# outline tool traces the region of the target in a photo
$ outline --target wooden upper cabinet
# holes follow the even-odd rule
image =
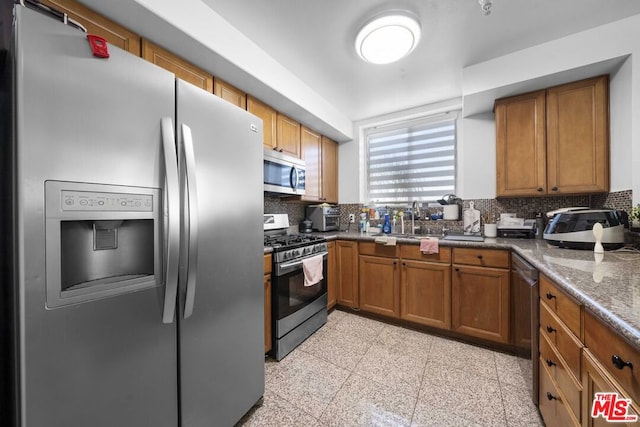
[[[338,203],[338,144],[330,139],[323,136],[322,139],[322,192],[322,201],[330,203]]]
[[[235,87],[215,77],[214,82],[214,94],[219,97],[243,109],[247,109],[247,95],[243,92]]]
[[[561,194],[603,192],[609,191],[609,110],[608,75],[547,89],[547,140],[548,182],[550,194]]]
[[[495,105],[496,139],[497,191],[497,196],[516,196],[546,193],[546,186],[545,101],[546,95],[545,90],[496,101]]]
[[[142,57],[146,60],[167,70],[175,74],[177,78],[184,80],[209,92],[213,92],[213,76],[205,71],[182,59],[170,52],[146,39],[142,39]]]
[[[522,196],[609,192],[609,101],[608,78],[606,75],[554,87],[545,90],[498,100],[495,103],[497,196]]]
[[[280,113],[277,113],[277,130],[276,147],[278,151],[286,153],[299,158],[301,157],[300,148],[301,128],[300,123]]]
[[[247,99],[247,111],[255,115],[263,120],[263,144],[266,149],[276,149],[276,144],[277,136],[276,132],[277,128],[277,111],[248,94]]]
[[[116,46],[137,56],[141,55],[141,40],[140,36],[98,14],[85,6],[75,1],[69,0],[40,0],[40,3],[57,10],[65,13],[71,18],[75,20],[86,28],[89,34],[94,34],[105,38],[109,44]]]
[[[337,164],[338,155],[337,148],[337,144],[333,141],[303,126],[301,128],[301,146],[302,158],[305,162],[306,167],[305,171],[306,193],[301,200],[310,201],[315,201],[325,203],[338,203]]]
[[[322,183],[323,177],[321,165],[322,153],[322,136],[302,125],[301,130],[301,139],[300,137],[302,158],[305,162],[305,194],[301,199],[307,201],[322,201]]]

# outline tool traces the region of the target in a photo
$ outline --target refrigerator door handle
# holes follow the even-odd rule
[[[173,323],[174,319],[178,286],[178,276],[180,245],[180,203],[179,190],[178,167],[173,123],[171,118],[163,117],[161,121],[161,129],[165,163],[166,185],[167,215],[166,223],[167,235],[167,243],[165,279],[165,290],[162,322],[166,324]]]
[[[198,250],[198,210],[195,160],[192,135],[190,127],[183,123],[181,124],[186,174],[188,205],[188,234],[189,238],[188,255],[187,284],[183,317],[186,319],[193,313],[196,287],[196,278]]]

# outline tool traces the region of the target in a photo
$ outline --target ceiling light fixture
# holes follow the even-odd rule
[[[358,33],[355,43],[355,47],[358,54],[365,61],[376,64],[386,64],[395,62],[409,54],[419,42],[421,34],[421,27],[417,17],[410,12],[394,10],[382,13],[374,17],[365,24]]]

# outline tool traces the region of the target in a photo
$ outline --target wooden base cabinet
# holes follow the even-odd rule
[[[400,287],[401,307],[400,317],[405,320],[442,329],[450,330],[451,324],[451,268],[450,264],[416,261],[402,259]]]
[[[337,301],[337,279],[336,254],[336,243],[333,241],[328,242],[328,247],[327,272],[325,273],[327,277],[327,294],[328,298],[327,309],[331,309],[336,305]]]
[[[454,264],[452,274],[452,330],[467,335],[505,344],[509,342],[509,312],[510,308],[509,301],[509,270],[458,265]]]
[[[337,277],[337,303],[342,306],[359,309],[358,272],[358,241],[352,241],[338,240],[335,247],[336,251]]]
[[[360,255],[359,262],[359,275],[360,309],[365,311],[382,315],[393,318],[400,318],[399,285],[399,259],[395,258],[389,258]]]
[[[606,368],[601,365],[587,348],[583,353],[583,384],[584,388],[583,397],[583,425],[589,427],[601,427],[614,425],[627,426],[638,426],[640,423],[640,407],[638,402],[631,399],[631,397],[624,392],[622,388],[609,373]],[[592,409],[596,393],[612,393],[618,393],[617,400],[624,399],[629,399],[633,402],[627,406],[627,416],[637,416],[639,421],[631,422],[627,422],[621,421],[613,423],[607,421],[604,416],[592,417]],[[603,412],[607,412],[606,403],[601,406]]]

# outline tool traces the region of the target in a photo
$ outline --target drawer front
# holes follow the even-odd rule
[[[435,262],[450,263],[451,259],[451,248],[445,247],[439,247],[439,252],[436,254],[423,254],[420,250],[419,245],[400,245],[400,257],[403,259],[408,259]]]
[[[552,282],[546,276],[540,275],[540,298],[556,313],[569,329],[573,332],[576,337],[581,338],[581,327],[580,305],[562,291]]]
[[[509,252],[501,250],[482,249],[470,248],[453,248],[453,254],[452,256],[454,264],[461,264],[486,267],[505,268],[509,268]]]
[[[379,244],[372,242],[359,242],[359,255],[367,255],[387,257],[398,258],[399,256],[399,246],[387,246]]]
[[[566,327],[554,313],[542,302],[540,305],[540,335],[544,335],[555,348],[565,361],[569,369],[575,378],[577,383],[581,377],[581,352],[582,344]]]
[[[607,370],[620,384],[636,403],[640,403],[640,352],[607,326],[599,320],[589,311],[585,311],[585,344]],[[612,360],[616,355],[619,358],[617,366]],[[628,366],[623,365],[623,363],[632,363],[633,369]]]
[[[267,254],[265,255],[264,256],[264,275],[271,274],[272,270],[272,256],[271,254]]]
[[[564,395],[566,399],[567,405],[572,411],[574,416],[579,420],[581,416],[580,406],[582,385],[576,381],[563,360],[556,351],[545,335],[542,335],[539,344],[540,357],[541,363],[545,364],[548,372]]]
[[[546,425],[551,427],[560,426],[564,427],[575,426],[579,426],[580,422],[574,417],[566,405],[565,399],[558,391],[544,363],[540,359],[539,364],[540,379],[539,392],[539,409]]]

